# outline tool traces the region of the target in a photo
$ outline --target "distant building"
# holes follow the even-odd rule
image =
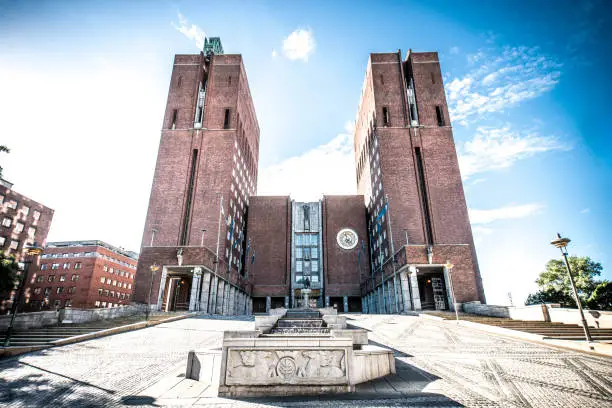
[[[102,241],[82,241],[49,242],[40,258],[40,266],[29,273],[28,283],[25,294],[26,311],[34,311],[52,308],[68,307],[85,308],[101,308],[128,305],[132,299],[138,254],[134,252],[115,247]]]
[[[23,261],[26,247],[36,242],[41,246],[45,243],[50,227],[54,212],[55,211],[13,190],[13,184],[0,178],[0,249],[5,255],[14,256],[17,261]],[[4,314],[10,311],[16,291],[14,290],[8,293],[0,293],[0,313]]]

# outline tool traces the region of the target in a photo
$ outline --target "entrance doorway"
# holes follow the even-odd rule
[[[190,275],[168,275],[164,290],[164,297],[162,303],[162,310],[165,311],[189,310],[192,278]]]
[[[437,269],[429,271],[420,269],[418,276],[418,283],[421,306],[422,310],[448,310],[447,294],[444,275],[441,269]]]

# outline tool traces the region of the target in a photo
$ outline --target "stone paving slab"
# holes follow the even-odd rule
[[[556,349],[524,341],[498,336],[458,325],[414,316],[372,315],[350,315],[346,316],[349,324],[369,330],[370,343],[394,349],[398,371],[396,375],[358,386],[356,393],[344,395],[240,400],[217,398],[213,389],[206,384],[184,379],[188,350],[221,347],[223,330],[253,330],[253,322],[246,319],[213,319],[202,317],[187,319],[144,329],[36,352],[0,361],[0,406],[17,407],[182,406],[259,407],[379,407],[396,406],[437,407],[471,406],[480,407],[573,407],[583,408],[612,406],[612,359],[572,351]]]

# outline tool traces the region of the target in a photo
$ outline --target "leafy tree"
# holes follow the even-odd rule
[[[18,264],[13,257],[8,257],[3,254],[0,254],[0,293],[5,293],[9,292],[14,289],[16,285],[19,278],[18,273],[19,269]]]
[[[611,284],[597,280],[603,269],[601,264],[592,260],[588,257],[569,256],[568,260],[577,290],[582,303],[592,309],[607,310],[612,310],[610,303]],[[539,287],[539,291],[529,295],[525,303],[527,305],[543,303],[559,303],[565,306],[572,307],[576,306],[564,260],[552,259],[546,265],[546,269],[541,273],[536,281]],[[594,294],[597,289],[597,295]]]
[[[5,153],[9,153],[10,151],[10,149],[4,145],[0,145],[0,153],[4,152]],[[2,177],[2,170],[3,170],[1,166],[0,167],[0,177]]]

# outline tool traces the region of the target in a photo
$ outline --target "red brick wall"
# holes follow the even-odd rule
[[[263,197],[251,197],[247,238],[251,240],[251,251],[255,250],[256,254],[255,263],[247,266],[249,275],[254,279],[254,296],[288,296],[290,289],[290,270],[291,204],[289,196]]]
[[[360,296],[360,284],[362,275],[366,277],[370,275],[369,260],[369,252],[366,222],[366,211],[362,196],[323,196],[323,250],[324,258],[325,296]],[[359,240],[357,247],[351,250],[346,250],[340,247],[337,242],[337,233],[344,228],[350,228],[357,232]],[[362,239],[365,244],[365,251],[361,255],[361,260],[358,264],[358,254],[362,246]]]

